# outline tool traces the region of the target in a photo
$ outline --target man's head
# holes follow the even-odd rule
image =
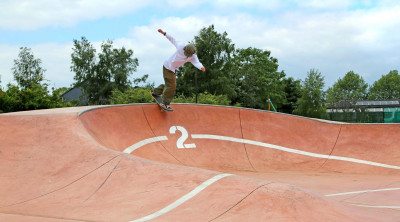
[[[185,46],[184,49],[184,55],[187,57],[189,57],[196,53],[196,48],[193,44],[189,44]]]

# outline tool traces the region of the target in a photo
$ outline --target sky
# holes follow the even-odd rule
[[[317,69],[325,79],[325,88],[331,87],[336,81],[350,71],[357,73],[370,85],[392,70],[400,70],[400,1],[394,0],[172,0],[20,0],[0,0],[0,77],[3,90],[8,83],[14,83],[12,69],[21,47],[31,48],[35,58],[42,59],[42,67],[46,69],[45,76],[50,87],[70,87],[73,82],[74,73],[70,72],[73,39],[79,40],[84,36],[99,50],[101,42],[112,39],[115,48],[125,47],[134,51],[133,57],[138,58],[139,62],[137,72],[133,73],[132,78],[137,78],[149,73],[148,83],[162,84],[162,64],[175,50],[174,46],[162,35],[156,31],[160,28],[182,42],[191,42],[202,28],[214,25],[216,31],[220,33],[226,32],[237,49],[252,47],[271,51],[271,56],[278,59],[279,71],[284,71],[287,77],[304,80],[311,69]]]

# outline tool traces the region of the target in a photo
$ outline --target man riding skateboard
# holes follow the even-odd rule
[[[177,42],[173,37],[165,32],[161,29],[158,29],[158,32],[165,36],[176,48],[176,52],[166,60],[163,65],[163,75],[165,84],[162,84],[156,88],[151,90],[152,95],[156,97],[158,96],[162,97],[162,103],[159,104],[163,109],[168,111],[172,111],[171,107],[169,106],[174,96],[176,88],[176,75],[175,73],[176,69],[182,66],[187,62],[191,62],[196,68],[205,72],[205,68],[200,62],[196,54],[196,47],[192,44],[185,44]]]

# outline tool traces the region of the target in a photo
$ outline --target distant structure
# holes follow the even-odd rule
[[[84,93],[83,88],[79,87],[75,87],[77,88],[72,88],[61,95],[61,98],[66,102],[70,102],[74,100],[81,106],[88,105],[88,101],[87,97]]]
[[[341,101],[331,106],[327,107],[327,111],[331,120],[338,121],[348,122],[371,123],[400,123],[400,100],[384,100],[380,101],[358,101],[354,102],[350,101]]]

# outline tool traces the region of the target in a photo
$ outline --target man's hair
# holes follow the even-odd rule
[[[184,47],[184,52],[185,56],[189,57],[196,53],[197,49],[196,51],[196,48],[194,44],[189,44]]]

